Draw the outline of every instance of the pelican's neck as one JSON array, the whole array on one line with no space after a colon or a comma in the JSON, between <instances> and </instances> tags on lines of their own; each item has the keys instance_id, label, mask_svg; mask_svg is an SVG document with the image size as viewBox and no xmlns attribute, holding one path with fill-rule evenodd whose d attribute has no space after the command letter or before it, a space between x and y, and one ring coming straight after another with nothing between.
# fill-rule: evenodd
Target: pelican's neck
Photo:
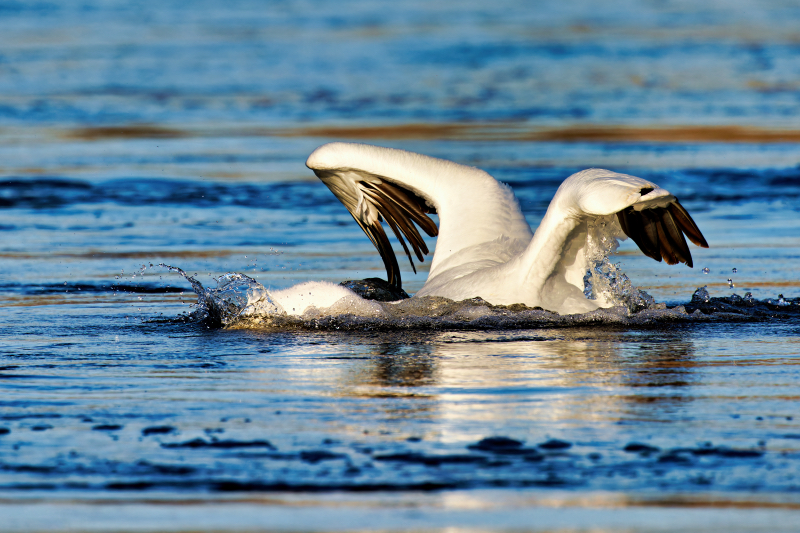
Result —
<instances>
[{"instance_id":1,"label":"pelican's neck","mask_svg":"<svg viewBox=\"0 0 800 533\"><path fill-rule=\"evenodd\" d=\"M584 312L598 307L593 303L588 301L583 294L582 281L586 266L585 249L587 225L576 209L565 207L556 202L550 205L526 250L520 255L515 270L519 277L517 281L527 300L548 309L560 309L564 312Z\"/></svg>"},{"instance_id":2,"label":"pelican's neck","mask_svg":"<svg viewBox=\"0 0 800 533\"><path fill-rule=\"evenodd\" d=\"M552 205L546 213L529 244L521 257L520 271L528 281L539 280L543 282L549 277L551 273L561 261L570 236L581 224L580 218L558 209L554 209Z\"/></svg>"}]
</instances>

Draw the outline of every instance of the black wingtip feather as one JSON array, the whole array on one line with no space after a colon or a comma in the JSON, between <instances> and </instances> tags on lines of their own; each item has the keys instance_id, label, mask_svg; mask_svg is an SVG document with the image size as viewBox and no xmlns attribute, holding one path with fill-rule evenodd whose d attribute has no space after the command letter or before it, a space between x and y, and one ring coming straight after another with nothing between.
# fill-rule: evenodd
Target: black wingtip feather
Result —
<instances>
[{"instance_id":1,"label":"black wingtip feather","mask_svg":"<svg viewBox=\"0 0 800 533\"><path fill-rule=\"evenodd\" d=\"M676 224L673 217L668 209L659 210L659 214L661 219L661 226L664 230L665 237L670 246L673 253L679 262L684 262L688 267L693 267L693 263L690 250L683 234Z\"/></svg>"},{"instance_id":2,"label":"black wingtip feather","mask_svg":"<svg viewBox=\"0 0 800 533\"><path fill-rule=\"evenodd\" d=\"M647 231L647 225L651 223L648 218L640 212L629 207L617 213L619 219L623 220L620 224L625 234L634 241L643 253L647 256L657 261L662 261L662 257L659 249L657 237L657 232L651 232Z\"/></svg>"},{"instance_id":3,"label":"black wingtip feather","mask_svg":"<svg viewBox=\"0 0 800 533\"><path fill-rule=\"evenodd\" d=\"M663 208L647 208L637 212L633 207L629 207L617 213L618 220L624 234L633 240L645 255L659 261L663 260L669 264L685 263L688 267L693 267L692 256L684 235L695 244L701 247L708 248L708 244L699 229L686 210L676 200ZM646 189L641 189L644 195Z\"/></svg>"},{"instance_id":4,"label":"black wingtip feather","mask_svg":"<svg viewBox=\"0 0 800 533\"><path fill-rule=\"evenodd\" d=\"M677 199L667 207L668 208L678 226L694 244L707 249L709 245L692 218Z\"/></svg>"},{"instance_id":5,"label":"black wingtip feather","mask_svg":"<svg viewBox=\"0 0 800 533\"><path fill-rule=\"evenodd\" d=\"M438 236L438 227L425 213L435 213L435 210L426 204L424 199L408 190L385 181L379 181L381 176L375 176L376 181L360 181L359 185L365 196L379 213L378 222L372 226L374 235L359 223L378 250L384 262L390 283L401 288L399 268L396 257L387 238L380 225L380 220L385 220L399 241L408 258L414 273L416 271L411 252L405 241L404 235L419 262L424 260L424 255L430 253L427 245L414 224L418 225L430 236Z\"/></svg>"}]
</instances>

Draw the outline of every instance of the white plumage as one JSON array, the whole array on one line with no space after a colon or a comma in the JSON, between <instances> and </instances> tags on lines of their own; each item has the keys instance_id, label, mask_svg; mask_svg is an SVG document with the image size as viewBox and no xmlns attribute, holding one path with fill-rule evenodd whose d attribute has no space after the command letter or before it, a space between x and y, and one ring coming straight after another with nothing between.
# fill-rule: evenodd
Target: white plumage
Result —
<instances>
[{"instance_id":1,"label":"white plumage","mask_svg":"<svg viewBox=\"0 0 800 533\"><path fill-rule=\"evenodd\" d=\"M533 234L511 189L480 169L401 150L360 144L336 142L317 147L306 163L342 202L375 245L383 259L391 285L401 286L399 265L381 224L387 222L412 260L404 235L419 261L429 252L415 225L438 238L427 282L415 296L433 295L459 300L478 296L493 304L523 303L562 313L586 312L598 308L604 302L586 299L583 292L583 279L587 269L587 242L590 224L602 219L622 236L632 237L646 255L670 263L693 263L683 234L699 246L708 246L696 225L674 196L645 179L600 169L583 170L567 178L557 190L538 229ZM439 214L439 228L426 214Z\"/></svg>"}]
</instances>

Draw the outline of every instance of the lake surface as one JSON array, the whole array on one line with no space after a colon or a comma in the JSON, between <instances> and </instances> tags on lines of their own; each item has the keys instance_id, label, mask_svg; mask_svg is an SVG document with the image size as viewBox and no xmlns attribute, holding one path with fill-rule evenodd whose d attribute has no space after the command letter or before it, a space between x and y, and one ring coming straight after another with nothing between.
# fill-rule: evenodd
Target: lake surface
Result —
<instances>
[{"instance_id":1,"label":"lake surface","mask_svg":"<svg viewBox=\"0 0 800 533\"><path fill-rule=\"evenodd\" d=\"M793 2L609 2L449 2L158 2L0 2L0 531L506 530L572 531L795 531L800 519L800 223L800 7ZM216 328L192 318L197 298L187 280L159 264L178 266L210 288L224 272L244 273L270 289L305 281L384 277L381 258L341 204L303 164L311 150L331 140L351 140L407 149L483 168L514 188L527 219L536 227L561 180L583 167L605 167L651 179L681 198L712 247L692 250L695 269L653 262L626 241L611 260L655 300L689 311L677 319L531 320L516 314L489 322L466 312L418 322L415 327L333 320L275 328ZM415 275L401 263L405 289L412 293L424 285L427 261ZM750 292L755 307L731 304ZM691 300L705 286L712 301Z\"/></svg>"}]
</instances>

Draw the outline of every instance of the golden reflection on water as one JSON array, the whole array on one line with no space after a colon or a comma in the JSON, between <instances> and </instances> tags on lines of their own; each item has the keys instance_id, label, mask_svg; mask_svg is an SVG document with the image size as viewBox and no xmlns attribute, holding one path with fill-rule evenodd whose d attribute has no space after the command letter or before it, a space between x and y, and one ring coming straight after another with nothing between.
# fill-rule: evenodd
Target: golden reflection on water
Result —
<instances>
[{"instance_id":1,"label":"golden reflection on water","mask_svg":"<svg viewBox=\"0 0 800 533\"><path fill-rule=\"evenodd\" d=\"M75 139L87 141L94 141L106 139L132 139L177 138L188 136L188 132L179 129L166 127L153 124L132 124L130 125L106 126L82 127L69 130L61 134L65 139Z\"/></svg>"},{"instance_id":2,"label":"golden reflection on water","mask_svg":"<svg viewBox=\"0 0 800 533\"><path fill-rule=\"evenodd\" d=\"M373 364L365 377L365 384L380 387L401 387L406 388L430 386L437 384L438 367L436 358L432 357L429 347L420 347L410 358L404 354L404 347L400 345L382 345L376 352L376 357L372 359Z\"/></svg>"},{"instance_id":3,"label":"golden reflection on water","mask_svg":"<svg viewBox=\"0 0 800 533\"><path fill-rule=\"evenodd\" d=\"M771 143L800 142L800 130L737 126L632 126L624 125L588 124L547 127L513 123L454 123L450 124L406 124L379 126L324 126L279 130L274 135L292 137L329 137L351 139L415 139L556 142L647 142L670 143Z\"/></svg>"},{"instance_id":4,"label":"golden reflection on water","mask_svg":"<svg viewBox=\"0 0 800 533\"><path fill-rule=\"evenodd\" d=\"M198 137L287 137L397 140L517 141L538 142L640 142L673 143L788 143L800 142L800 130L739 125L702 125L638 126L618 124L577 124L552 127L514 122L468 123L451 123L357 124L292 127L288 128L239 127L229 130L224 127L168 127L152 124L131 124L114 126L84 127L53 132L56 138L94 142L109 139L152 139Z\"/></svg>"},{"instance_id":5,"label":"golden reflection on water","mask_svg":"<svg viewBox=\"0 0 800 533\"><path fill-rule=\"evenodd\" d=\"M694 398L679 390L700 384L695 344L684 334L660 331L658 342L652 342L636 333L580 329L545 329L522 333L472 332L424 333L414 342L380 342L368 345L368 355L353 362L352 368L335 376L337 395L356 398L403 398L425 400L419 405L402 405L392 402L381 404L387 419L414 418L435 419L440 430L438 437L447 440L463 440L477 437L460 433L450 434L448 429L467 421L476 424L501 420L528 420L532 423L565 422L583 426L588 420L614 423L623 420L667 421Z\"/></svg>"},{"instance_id":6,"label":"golden reflection on water","mask_svg":"<svg viewBox=\"0 0 800 533\"><path fill-rule=\"evenodd\" d=\"M154 294L146 294L146 302L144 297L135 293L121 292L115 293L113 297L106 294L100 295L90 292L83 293L74 289L70 289L63 294L23 295L10 295L0 298L0 306L7 307L25 307L63 305L76 305L80 306L110 304L116 305L125 304L136 304L140 306L162 303L174 304L179 303L193 303L197 300L195 294L190 291L185 294L172 293Z\"/></svg>"},{"instance_id":7,"label":"golden reflection on water","mask_svg":"<svg viewBox=\"0 0 800 533\"><path fill-rule=\"evenodd\" d=\"M223 249L219 250L141 250L121 252L115 252L104 250L92 249L81 252L0 252L0 258L19 259L37 259L60 258L93 259L97 260L118 259L190 258L218 258L236 255L264 253L263 250L256 251Z\"/></svg>"},{"instance_id":8,"label":"golden reflection on water","mask_svg":"<svg viewBox=\"0 0 800 533\"><path fill-rule=\"evenodd\" d=\"M457 510L492 509L507 507L598 508L659 507L736 509L785 509L800 510L800 504L789 495L776 493L746 494L642 494L638 495L603 492L578 493L554 490L538 493L523 492L498 494L493 491L473 490L469 491L455 491L426 495L425 504L439 508ZM203 496L174 495L165 500L156 496L145 497L127 496L124 505L148 505L188 507L200 507L212 504L252 504L260 507L276 505L288 507L305 508L331 505L353 509L398 507L407 509L421 506L418 496L412 494L370 495L360 494L349 496L345 494L328 495L286 494L248 494L234 493L223 495ZM84 498L76 499L62 498L58 501L63 504L81 504L91 506L107 506L120 504L117 498ZM50 502L44 498L29 497L22 499L5 497L0 499L0 505L14 505Z\"/></svg>"}]
</instances>

